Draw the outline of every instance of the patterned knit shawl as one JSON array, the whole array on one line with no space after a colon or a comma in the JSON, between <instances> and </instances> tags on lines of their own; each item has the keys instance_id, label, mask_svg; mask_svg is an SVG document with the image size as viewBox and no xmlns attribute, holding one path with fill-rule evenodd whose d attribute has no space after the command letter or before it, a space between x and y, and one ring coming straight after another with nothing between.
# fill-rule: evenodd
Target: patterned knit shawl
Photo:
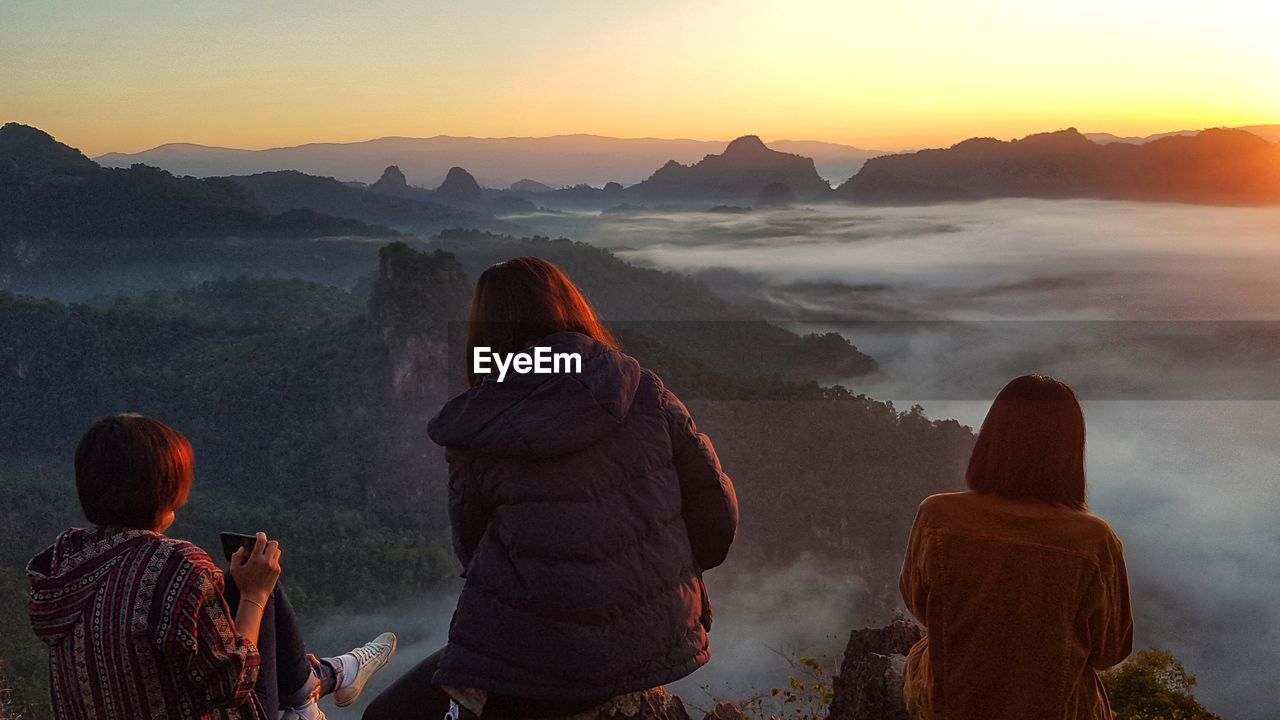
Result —
<instances>
[{"instance_id":1,"label":"patterned knit shawl","mask_svg":"<svg viewBox=\"0 0 1280 720\"><path fill-rule=\"evenodd\" d=\"M206 553L196 546L149 531L73 528L61 534L52 546L32 560L27 570L32 589L28 611L34 632L49 646L51 697L54 717L61 719L130 720L192 720L212 718L231 720L262 720L266 717L252 689L258 675L259 656L256 647L236 634L230 612L222 596L223 576Z\"/></svg>"}]
</instances>

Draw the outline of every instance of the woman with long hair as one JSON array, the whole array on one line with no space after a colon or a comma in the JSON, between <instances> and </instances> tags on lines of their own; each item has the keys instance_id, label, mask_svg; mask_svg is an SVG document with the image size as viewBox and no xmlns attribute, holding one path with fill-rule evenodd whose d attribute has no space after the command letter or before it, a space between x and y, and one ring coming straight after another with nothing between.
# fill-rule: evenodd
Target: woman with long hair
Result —
<instances>
[{"instance_id":1,"label":"woman with long hair","mask_svg":"<svg viewBox=\"0 0 1280 720\"><path fill-rule=\"evenodd\" d=\"M621 695L653 688L686 676L708 661L711 611L701 574L723 562L736 532L737 504L733 488L706 436L699 433L684 405L652 374L623 352L574 284L553 263L531 256L492 265L479 278L471 308L467 339L468 389L448 402L428 426L431 438L448 450L450 512L455 548L465 580L444 648L414 667L371 703L364 718L439 718L450 712L488 718L557 716L583 711ZM581 360L547 374L485 372L472 363L478 352L507 357L536 348Z\"/></svg>"},{"instance_id":2,"label":"woman with long hair","mask_svg":"<svg viewBox=\"0 0 1280 720\"><path fill-rule=\"evenodd\" d=\"M933 495L921 504L911 535L899 586L907 608L929 631L908 656L905 683L906 704L915 718L958 720L1100 719L1112 716L1098 672L1122 661L1132 650L1133 627L1126 567L1120 540L1104 521L1088 512L1086 499L1084 415L1073 391L1064 383L1044 375L1027 375L1011 381L998 395L985 418L966 472L967 492Z\"/></svg>"}]
</instances>

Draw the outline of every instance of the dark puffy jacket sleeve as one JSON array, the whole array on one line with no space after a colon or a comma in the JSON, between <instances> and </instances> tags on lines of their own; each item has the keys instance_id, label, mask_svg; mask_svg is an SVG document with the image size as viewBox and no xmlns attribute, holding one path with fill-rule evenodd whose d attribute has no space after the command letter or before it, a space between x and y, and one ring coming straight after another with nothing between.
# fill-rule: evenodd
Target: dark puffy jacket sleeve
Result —
<instances>
[{"instance_id":1,"label":"dark puffy jacket sleeve","mask_svg":"<svg viewBox=\"0 0 1280 720\"><path fill-rule=\"evenodd\" d=\"M449 472L448 503L454 550L464 569L463 574L486 530L488 521L488 512L471 476L470 456L462 451L450 449L446 451Z\"/></svg>"},{"instance_id":2,"label":"dark puffy jacket sleeve","mask_svg":"<svg viewBox=\"0 0 1280 720\"><path fill-rule=\"evenodd\" d=\"M673 462L678 474L682 498L682 511L694 557L701 571L705 571L722 564L735 536L739 517L736 494L731 479L723 472L717 455L708 437L698 432L693 420L684 404L671 391L662 388L663 406L668 419L673 452Z\"/></svg>"}]
</instances>

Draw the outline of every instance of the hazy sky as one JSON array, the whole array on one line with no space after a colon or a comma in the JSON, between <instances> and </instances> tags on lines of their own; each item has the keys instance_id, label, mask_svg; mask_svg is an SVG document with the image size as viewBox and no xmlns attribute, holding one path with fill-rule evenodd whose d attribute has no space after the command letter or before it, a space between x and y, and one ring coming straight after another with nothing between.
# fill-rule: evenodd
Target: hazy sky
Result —
<instances>
[{"instance_id":1,"label":"hazy sky","mask_svg":"<svg viewBox=\"0 0 1280 720\"><path fill-rule=\"evenodd\" d=\"M945 145L971 135L1014 136L1073 125L1085 130L1135 134L1209 126L1280 122L1280 49L1275 41L1280 5L1262 0L1213 2L1092 0L806 2L750 0L731 2L394 2L390 0L331 1L87 2L0 0L0 120L31 123L88 152L133 151L172 141L257 148L317 141L350 141L390 135L540 135L581 132L611 135L726 139L749 132L771 139L820 139L882 149Z\"/></svg>"}]
</instances>

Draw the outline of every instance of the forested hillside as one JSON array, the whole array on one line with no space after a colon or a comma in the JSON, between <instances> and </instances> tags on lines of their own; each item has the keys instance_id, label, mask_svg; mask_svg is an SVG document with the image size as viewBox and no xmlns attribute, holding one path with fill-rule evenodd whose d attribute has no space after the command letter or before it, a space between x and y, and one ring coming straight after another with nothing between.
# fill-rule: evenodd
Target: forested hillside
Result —
<instances>
[{"instance_id":1,"label":"forested hillside","mask_svg":"<svg viewBox=\"0 0 1280 720\"><path fill-rule=\"evenodd\" d=\"M0 604L0 658L7 660L21 701L39 703L45 657L28 633L22 609L22 567L58 530L79 520L71 487L70 456L80 432L100 415L129 410L156 416L189 434L197 453L197 489L172 532L213 548L220 529L267 530L289 548L288 587L308 619L352 603L377 604L418 595L453 578L458 570L448 548L443 453L426 439L425 423L449 394L450 328L459 328L477 266L502 253L542 254L563 263L610 315L622 312L627 291L701 308L690 321L711 312L697 284L674 275L638 270L590 247L553 241L486 238L460 257L396 244L381 249L378 273L352 291L292 280L259 278L214 282L176 293L147 294L96 308L0 293L0 447L7 501L0 518L22 542L4 547L0 572L6 591ZM954 486L973 436L953 421L937 422L837 388L753 374L751 362L725 364L711 345L677 346L663 338L665 324L618 323L624 345L687 399L738 484L744 518L741 542L728 568L787 563L806 553L864 575L871 600L891 605L895 562L920 496ZM720 322L745 334L797 338L763 323ZM635 312L650 319L669 309L649 308Z\"/></svg>"}]
</instances>

